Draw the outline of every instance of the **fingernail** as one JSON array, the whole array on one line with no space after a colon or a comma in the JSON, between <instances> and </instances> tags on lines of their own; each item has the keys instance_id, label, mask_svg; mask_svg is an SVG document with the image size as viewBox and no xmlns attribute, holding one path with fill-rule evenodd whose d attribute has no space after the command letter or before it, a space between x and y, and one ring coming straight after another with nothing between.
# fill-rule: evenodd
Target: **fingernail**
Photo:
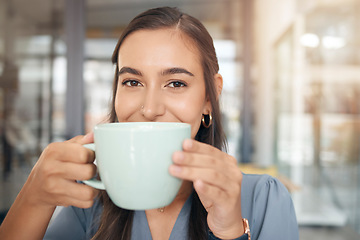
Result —
<instances>
[{"instance_id":1,"label":"fingernail","mask_svg":"<svg viewBox=\"0 0 360 240\"><path fill-rule=\"evenodd\" d=\"M88 133L84 135L83 138L84 139L86 139L89 135L89 133Z\"/></svg>"},{"instance_id":2,"label":"fingernail","mask_svg":"<svg viewBox=\"0 0 360 240\"><path fill-rule=\"evenodd\" d=\"M191 149L191 148L193 144L192 139L188 139L184 140L184 141L183 145L184 149Z\"/></svg>"},{"instance_id":3,"label":"fingernail","mask_svg":"<svg viewBox=\"0 0 360 240\"><path fill-rule=\"evenodd\" d=\"M93 134L93 132L89 132L91 133L88 133L85 135L83 137L84 140L87 139L91 138Z\"/></svg>"},{"instance_id":4,"label":"fingernail","mask_svg":"<svg viewBox=\"0 0 360 240\"><path fill-rule=\"evenodd\" d=\"M183 152L179 151L177 152L175 152L173 156L174 163L175 162L179 163L183 162L184 158L184 156Z\"/></svg>"},{"instance_id":5,"label":"fingernail","mask_svg":"<svg viewBox=\"0 0 360 240\"><path fill-rule=\"evenodd\" d=\"M174 165L172 165L171 164L170 169L171 172L177 174L175 173L180 173L182 170L182 168L178 166Z\"/></svg>"}]
</instances>

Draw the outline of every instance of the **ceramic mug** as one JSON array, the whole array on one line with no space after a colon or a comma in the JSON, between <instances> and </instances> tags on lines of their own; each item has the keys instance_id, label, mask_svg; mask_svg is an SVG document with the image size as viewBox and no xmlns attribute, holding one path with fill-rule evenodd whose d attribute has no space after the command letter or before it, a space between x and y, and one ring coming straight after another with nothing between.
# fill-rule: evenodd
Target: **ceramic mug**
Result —
<instances>
[{"instance_id":1,"label":"ceramic mug","mask_svg":"<svg viewBox=\"0 0 360 240\"><path fill-rule=\"evenodd\" d=\"M95 126L94 131L95 144L85 144L84 146L95 151L97 166L101 181L94 179L84 181L84 183L95 188L106 190L113 203L121 208L133 210L141 210L158 208L166 206L170 204L176 196L181 185L181 180L170 175L168 169L172 162L172 154L176 151L181 151L183 141L191 137L191 126L185 123L157 122L128 122L124 123L108 123Z\"/></svg>"}]
</instances>

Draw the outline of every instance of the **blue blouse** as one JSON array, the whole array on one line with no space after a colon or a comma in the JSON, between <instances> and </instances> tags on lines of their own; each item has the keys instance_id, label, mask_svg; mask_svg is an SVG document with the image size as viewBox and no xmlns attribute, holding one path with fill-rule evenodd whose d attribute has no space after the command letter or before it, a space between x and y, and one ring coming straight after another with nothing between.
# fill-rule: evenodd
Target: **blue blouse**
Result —
<instances>
[{"instance_id":1,"label":"blue blouse","mask_svg":"<svg viewBox=\"0 0 360 240\"><path fill-rule=\"evenodd\" d=\"M250 227L251 237L252 240L298 240L299 238L297 221L291 197L288 191L277 179L267 175L244 174L242 182L241 197L242 217L248 219ZM96 232L98 228L98 221L101 215L102 209L101 203L97 201L91 208L85 209L81 209L74 207L70 207L64 208L50 224L45 235L44 239L90 239ZM188 239L188 223L192 201L190 196L183 207L176 221L171 233L169 240L184 240ZM145 211L135 211L134 215L131 240L150 240L152 239L146 216ZM208 238L213 240L212 236Z\"/></svg>"}]
</instances>

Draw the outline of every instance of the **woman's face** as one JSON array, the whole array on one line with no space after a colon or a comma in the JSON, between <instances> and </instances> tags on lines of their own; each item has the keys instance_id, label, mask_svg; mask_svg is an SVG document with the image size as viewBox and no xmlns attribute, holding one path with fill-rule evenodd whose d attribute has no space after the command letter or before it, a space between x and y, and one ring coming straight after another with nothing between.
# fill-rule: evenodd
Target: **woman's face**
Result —
<instances>
[{"instance_id":1,"label":"woman's face","mask_svg":"<svg viewBox=\"0 0 360 240\"><path fill-rule=\"evenodd\" d=\"M119 122L145 122L149 121L160 122L182 122L191 124L192 129L191 134L194 139L200 126L202 114L209 114L211 110L210 102L206 99L205 85L199 52L192 42L188 37L176 30L172 29L162 29L158 30L139 30L129 35L124 41L120 48L118 56L119 77L115 102L115 110Z\"/></svg>"}]
</instances>

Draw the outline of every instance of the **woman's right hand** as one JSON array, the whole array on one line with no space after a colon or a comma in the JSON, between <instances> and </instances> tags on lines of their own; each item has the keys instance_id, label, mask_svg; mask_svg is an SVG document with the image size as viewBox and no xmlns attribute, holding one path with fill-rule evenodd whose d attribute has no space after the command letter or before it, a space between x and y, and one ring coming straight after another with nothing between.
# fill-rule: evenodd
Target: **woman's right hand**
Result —
<instances>
[{"instance_id":1,"label":"woman's right hand","mask_svg":"<svg viewBox=\"0 0 360 240\"><path fill-rule=\"evenodd\" d=\"M94 152L82 146L83 144L92 143L94 139L92 133L82 136L78 136L68 141L60 143L52 143L47 146L36 163L22 189L18 195L0 227L0 239L42 239L56 206L68 206L70 205L81 208L88 208L92 206L96 195L98 191L89 186L77 182L77 180L86 180L91 178L95 175L96 167L93 163L94 159Z\"/></svg>"},{"instance_id":2,"label":"woman's right hand","mask_svg":"<svg viewBox=\"0 0 360 240\"><path fill-rule=\"evenodd\" d=\"M96 172L96 167L93 162L96 154L90 150L81 145L93 142L93 133L83 136L78 136L65 142L52 143L47 146L42 153L39 159L33 168L24 187L27 192L28 203L35 205L50 206L48 207L59 206L68 206L70 205L81 208L88 208L92 206L98 190L84 184L76 182L76 180L86 180L92 178Z\"/></svg>"}]
</instances>

